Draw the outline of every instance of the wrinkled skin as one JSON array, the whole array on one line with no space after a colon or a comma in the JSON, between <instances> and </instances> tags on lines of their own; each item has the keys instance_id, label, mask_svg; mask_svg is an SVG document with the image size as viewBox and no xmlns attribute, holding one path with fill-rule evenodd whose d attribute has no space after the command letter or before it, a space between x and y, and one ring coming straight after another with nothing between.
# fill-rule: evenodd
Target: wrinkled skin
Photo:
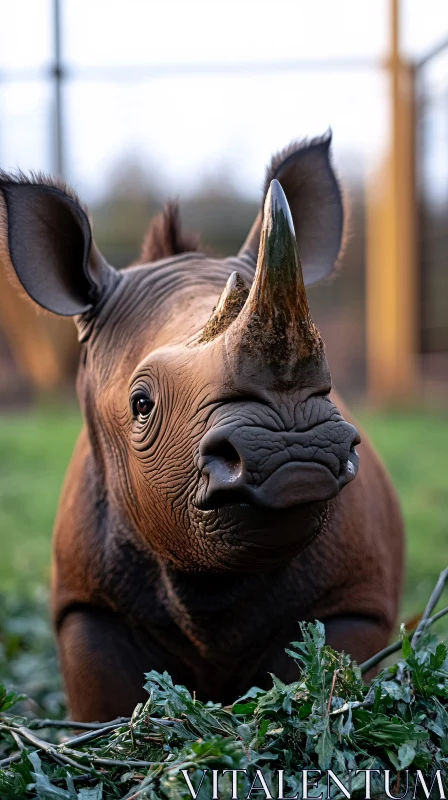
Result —
<instances>
[{"instance_id":1,"label":"wrinkled skin","mask_svg":"<svg viewBox=\"0 0 448 800\"><path fill-rule=\"evenodd\" d=\"M97 441L106 483L120 510L159 555L168 558L182 570L217 568L250 568L256 549L255 569L259 569L259 559L282 561L288 553L297 551L297 509L271 512L276 524L285 528L273 547L271 526L267 527L264 537L259 524L266 514L266 508L260 509L256 525L250 522L257 509L204 509L206 479L200 471L210 436L230 427L242 437L247 433L249 444L254 449L252 470L262 469L265 475L252 473L253 483L258 484L295 453L308 462L318 446L320 459L338 471L337 452L351 445L350 436L326 450L327 442L321 439L323 423L333 419L336 427L341 416L327 396L306 398L315 385L299 391L271 392L245 382L246 393L235 389L221 358L222 340L199 346L185 345L208 318L216 301L216 296L203 301L204 311L195 299L181 316L182 296L189 293L180 290L175 315L170 312L174 300L172 290L151 321L148 300L155 291L151 286L144 289L147 270L135 270L127 274L98 319L98 337L94 333L88 346L85 364L79 378L80 394L91 437ZM156 403L148 424L133 419L129 406L132 392L143 386L148 388ZM298 512L311 523L304 523L303 544L315 535L318 522L325 514L325 508L313 505ZM177 269L192 279L194 266L202 263L193 260L180 262ZM123 305L128 312L120 326L110 323ZM259 447L273 450L260 461L256 454ZM107 346L111 328L114 336L114 349ZM174 327L180 342L172 343ZM109 365L102 354L111 353ZM212 269L218 274L220 265L216 263ZM103 313L108 325L100 325ZM98 360L101 364L100 375L95 367Z\"/></svg>"},{"instance_id":2,"label":"wrinkled skin","mask_svg":"<svg viewBox=\"0 0 448 800\"><path fill-rule=\"evenodd\" d=\"M113 274L92 249L87 272L101 289L100 300L87 304L87 289L71 285L74 266L66 271L47 243L47 232L32 228L31 242L41 237L64 283L32 284L37 267L27 273L33 249L24 258L10 231L16 218L27 231L28 197L25 212L18 203L22 190L4 180L3 189L9 229L8 253L0 232L0 258L11 264L29 295L49 309L71 314L78 305L77 323L83 343L77 389L85 423L66 477L55 528L53 574L53 610L70 710L75 719L104 720L131 713L136 703L144 699L143 672L164 669L201 698L230 702L252 685L269 686L269 670L287 682L297 677L296 666L283 649L298 636L298 620L322 619L329 643L361 662L386 644L395 621L400 590L403 556L402 522L396 498L383 468L365 437L360 437L340 399L331 392L331 379L322 347L286 362L284 342L276 357L274 336L267 355L265 345L235 349L245 312L209 339L203 335L225 283L236 268L249 287L254 279L253 231L240 257L220 260L191 252ZM52 190L48 210L39 194L40 220L63 200ZM136 413L140 397L151 398L149 413ZM74 214L71 200L64 215ZM83 217L83 240L89 233ZM298 238L306 253L307 240Z\"/></svg>"},{"instance_id":3,"label":"wrinkled skin","mask_svg":"<svg viewBox=\"0 0 448 800\"><path fill-rule=\"evenodd\" d=\"M107 351L108 326L92 339L79 384L88 429L82 435L66 483L56 528L56 616L73 713L82 717L108 718L126 712L142 697L141 673L149 668L168 669L175 680L197 690L198 697L230 701L253 684L268 685L267 671L275 671L284 680L294 679L295 664L283 655L283 647L298 636L297 620L320 618L327 621L327 638L334 646L344 648L360 661L385 644L396 612L401 544L392 534L401 528L398 506L382 469L367 442L360 445L360 470L355 481L330 503L316 502L284 509L230 506L207 511L200 508L203 480L197 467L206 433L238 419L242 430L247 427L269 427L281 435L270 443L274 453L263 467L272 470L270 459L285 460L284 446L276 450L272 443L304 442L306 447L318 437L321 420L337 419L341 416L328 396L307 397L308 391L240 401L231 392L228 398L211 345L197 351L172 342L173 330L183 328L187 340L208 317L217 297L190 302L186 291L186 311L180 316L181 299L172 315L161 304L151 326L143 323L137 332L134 321L144 316L145 294L141 290L138 271L128 274L137 287L133 292L134 314L123 317L122 327L114 327L114 353L107 365L102 357L101 393L96 385L95 354ZM152 380L159 402L148 435L129 418L128 389L134 378ZM98 687L111 680L102 656L96 683L86 699L86 685L92 687L92 655L98 652L98 640L123 660L118 664L119 679L108 697ZM103 612L98 618L93 608L109 608L117 631L105 642ZM195 261L180 263L190 282ZM130 307L124 287L114 302ZM95 510L104 482L109 494ZM74 515L70 529L66 525L67 514ZM132 676L127 665L136 662ZM378 533L389 530L388 539Z\"/></svg>"}]
</instances>

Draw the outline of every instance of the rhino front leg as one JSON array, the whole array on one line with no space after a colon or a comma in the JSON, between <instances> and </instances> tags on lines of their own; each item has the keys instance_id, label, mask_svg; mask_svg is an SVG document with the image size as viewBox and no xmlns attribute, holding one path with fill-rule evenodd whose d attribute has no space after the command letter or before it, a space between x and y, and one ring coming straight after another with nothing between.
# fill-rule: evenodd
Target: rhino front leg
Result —
<instances>
[{"instance_id":1,"label":"rhino front leg","mask_svg":"<svg viewBox=\"0 0 448 800\"><path fill-rule=\"evenodd\" d=\"M369 617L346 615L324 620L326 633L326 642L336 650L349 654L353 660L360 664L387 646L391 632L386 623ZM365 676L367 680L374 676L378 669L369 672Z\"/></svg>"},{"instance_id":2,"label":"rhino front leg","mask_svg":"<svg viewBox=\"0 0 448 800\"><path fill-rule=\"evenodd\" d=\"M87 607L72 611L65 617L59 632L59 648L61 664L68 700L70 714L76 721L107 721L120 716L130 716L138 703L146 699L147 695L143 688L144 673L150 670L163 668L159 659L139 644L133 632L115 615L104 610Z\"/></svg>"},{"instance_id":3,"label":"rhino front leg","mask_svg":"<svg viewBox=\"0 0 448 800\"><path fill-rule=\"evenodd\" d=\"M343 651L348 654L359 664L366 660L387 645L390 633L388 628L378 620L367 616L343 615L323 620L325 627L326 643L338 651ZM285 651L285 647L289 647L289 643L299 638L297 634L297 629L295 625L271 650L262 668L253 681L257 686L270 685L270 681L266 681L267 671L272 672L282 680L287 683L299 680L300 671L296 663ZM373 677L377 670L372 670L365 675L367 680Z\"/></svg>"}]
</instances>

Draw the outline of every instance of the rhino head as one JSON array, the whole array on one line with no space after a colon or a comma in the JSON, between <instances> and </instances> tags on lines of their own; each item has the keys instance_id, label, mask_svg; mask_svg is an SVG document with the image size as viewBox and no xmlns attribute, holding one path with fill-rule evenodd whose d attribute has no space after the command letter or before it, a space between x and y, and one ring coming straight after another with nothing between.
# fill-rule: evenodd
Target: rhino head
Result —
<instances>
[{"instance_id":1,"label":"rhino head","mask_svg":"<svg viewBox=\"0 0 448 800\"><path fill-rule=\"evenodd\" d=\"M159 558L185 571L267 569L297 554L322 530L332 510L332 500L356 476L358 432L343 417L330 397L331 379L322 339L310 315L305 286L332 272L343 236L341 194L329 162L329 138L293 147L275 159L268 174L264 205L238 257L221 259L162 243L180 239L170 214L154 223L146 250L166 257L118 272L106 263L93 241L88 214L70 189L44 178L0 175L0 261L16 276L28 295L39 305L57 314L74 316L83 350L78 379L78 392L87 430L89 450L83 469L88 471L90 487L106 508L107 535L133 538Z\"/></svg>"}]
</instances>

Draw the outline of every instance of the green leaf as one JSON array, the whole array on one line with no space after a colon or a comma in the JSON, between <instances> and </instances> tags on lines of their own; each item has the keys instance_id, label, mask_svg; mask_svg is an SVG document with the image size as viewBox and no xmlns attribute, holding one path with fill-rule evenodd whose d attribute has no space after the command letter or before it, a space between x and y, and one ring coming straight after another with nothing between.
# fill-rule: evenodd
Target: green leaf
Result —
<instances>
[{"instance_id":1,"label":"green leaf","mask_svg":"<svg viewBox=\"0 0 448 800\"><path fill-rule=\"evenodd\" d=\"M85 788L81 789L78 793L78 800L102 800L103 796L103 784L101 783L94 788Z\"/></svg>"},{"instance_id":2,"label":"green leaf","mask_svg":"<svg viewBox=\"0 0 448 800\"><path fill-rule=\"evenodd\" d=\"M406 659L410 656L411 656L413 652L410 640L407 634L402 635L402 653L404 658Z\"/></svg>"},{"instance_id":3,"label":"green leaf","mask_svg":"<svg viewBox=\"0 0 448 800\"><path fill-rule=\"evenodd\" d=\"M27 697L23 694L19 694L12 691L8 691L3 683L0 683L0 713L4 713L13 707L17 703L25 699Z\"/></svg>"},{"instance_id":4,"label":"green leaf","mask_svg":"<svg viewBox=\"0 0 448 800\"><path fill-rule=\"evenodd\" d=\"M232 710L233 714L238 715L248 715L252 714L257 706L257 702L252 702L248 703L237 703L233 705Z\"/></svg>"},{"instance_id":5,"label":"green leaf","mask_svg":"<svg viewBox=\"0 0 448 800\"><path fill-rule=\"evenodd\" d=\"M399 769L401 770L405 769L411 765L415 757L416 751L411 745L407 744L403 744L398 750L398 755Z\"/></svg>"},{"instance_id":6,"label":"green leaf","mask_svg":"<svg viewBox=\"0 0 448 800\"><path fill-rule=\"evenodd\" d=\"M312 707L313 707L311 703L303 703L299 708L297 712L299 719L304 719L309 716L312 711Z\"/></svg>"},{"instance_id":7,"label":"green leaf","mask_svg":"<svg viewBox=\"0 0 448 800\"><path fill-rule=\"evenodd\" d=\"M386 752L389 759L396 771L399 771L401 767L400 766L400 762L398 758L396 753L392 750L388 748L386 748Z\"/></svg>"},{"instance_id":8,"label":"green leaf","mask_svg":"<svg viewBox=\"0 0 448 800\"><path fill-rule=\"evenodd\" d=\"M318 762L320 769L325 770L329 769L333 753L334 746L329 727L326 727L321 736L320 736L316 745L315 751L318 757Z\"/></svg>"},{"instance_id":9,"label":"green leaf","mask_svg":"<svg viewBox=\"0 0 448 800\"><path fill-rule=\"evenodd\" d=\"M411 691L409 686L401 684L396 681L384 681L381 685L384 694L388 695L395 700L402 700L407 703L410 703L412 699Z\"/></svg>"},{"instance_id":10,"label":"green leaf","mask_svg":"<svg viewBox=\"0 0 448 800\"><path fill-rule=\"evenodd\" d=\"M28 788L33 788L36 792L38 798L44 800L72 800L69 790L64 790L51 783L47 775L43 772L41 760L36 752L28 752L28 758L32 764L34 769L32 773L34 779L34 783L30 784Z\"/></svg>"},{"instance_id":11,"label":"green leaf","mask_svg":"<svg viewBox=\"0 0 448 800\"><path fill-rule=\"evenodd\" d=\"M448 650L445 644L441 642L437 646L435 653L431 654L429 663L432 670L437 670L442 667L444 663L447 656Z\"/></svg>"},{"instance_id":12,"label":"green leaf","mask_svg":"<svg viewBox=\"0 0 448 800\"><path fill-rule=\"evenodd\" d=\"M263 690L255 686L250 688L247 692L236 700L234 704L241 703L247 700L254 699L261 695L265 694L265 690Z\"/></svg>"}]
</instances>

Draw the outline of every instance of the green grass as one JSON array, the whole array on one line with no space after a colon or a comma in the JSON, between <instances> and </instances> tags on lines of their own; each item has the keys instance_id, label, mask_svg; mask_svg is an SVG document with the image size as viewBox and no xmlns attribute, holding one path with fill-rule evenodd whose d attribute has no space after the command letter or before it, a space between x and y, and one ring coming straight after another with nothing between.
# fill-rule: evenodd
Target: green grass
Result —
<instances>
[{"instance_id":1,"label":"green grass","mask_svg":"<svg viewBox=\"0 0 448 800\"><path fill-rule=\"evenodd\" d=\"M50 411L15 414L5 414L0 417L0 591L27 591L32 589L36 583L48 583L50 574L51 533L64 476L81 423L78 412L69 407L55 413Z\"/></svg>"},{"instance_id":2,"label":"green grass","mask_svg":"<svg viewBox=\"0 0 448 800\"><path fill-rule=\"evenodd\" d=\"M400 498L406 526L407 544L405 587L402 608L403 618L407 619L414 614L422 611L441 570L448 565L448 421L445 417L428 413L414 414L370 414L364 413L357 416L386 464ZM445 594L443 605L448 605L448 599Z\"/></svg>"},{"instance_id":3,"label":"green grass","mask_svg":"<svg viewBox=\"0 0 448 800\"><path fill-rule=\"evenodd\" d=\"M35 584L49 581L51 532L64 475L80 425L79 413L71 407L54 412L50 410L0 416L0 592L31 589ZM443 417L421 414L367 413L358 414L360 422L369 434L388 467L401 499L407 527L407 566L403 613L406 618L422 610L441 568L448 565L448 423Z\"/></svg>"}]
</instances>

